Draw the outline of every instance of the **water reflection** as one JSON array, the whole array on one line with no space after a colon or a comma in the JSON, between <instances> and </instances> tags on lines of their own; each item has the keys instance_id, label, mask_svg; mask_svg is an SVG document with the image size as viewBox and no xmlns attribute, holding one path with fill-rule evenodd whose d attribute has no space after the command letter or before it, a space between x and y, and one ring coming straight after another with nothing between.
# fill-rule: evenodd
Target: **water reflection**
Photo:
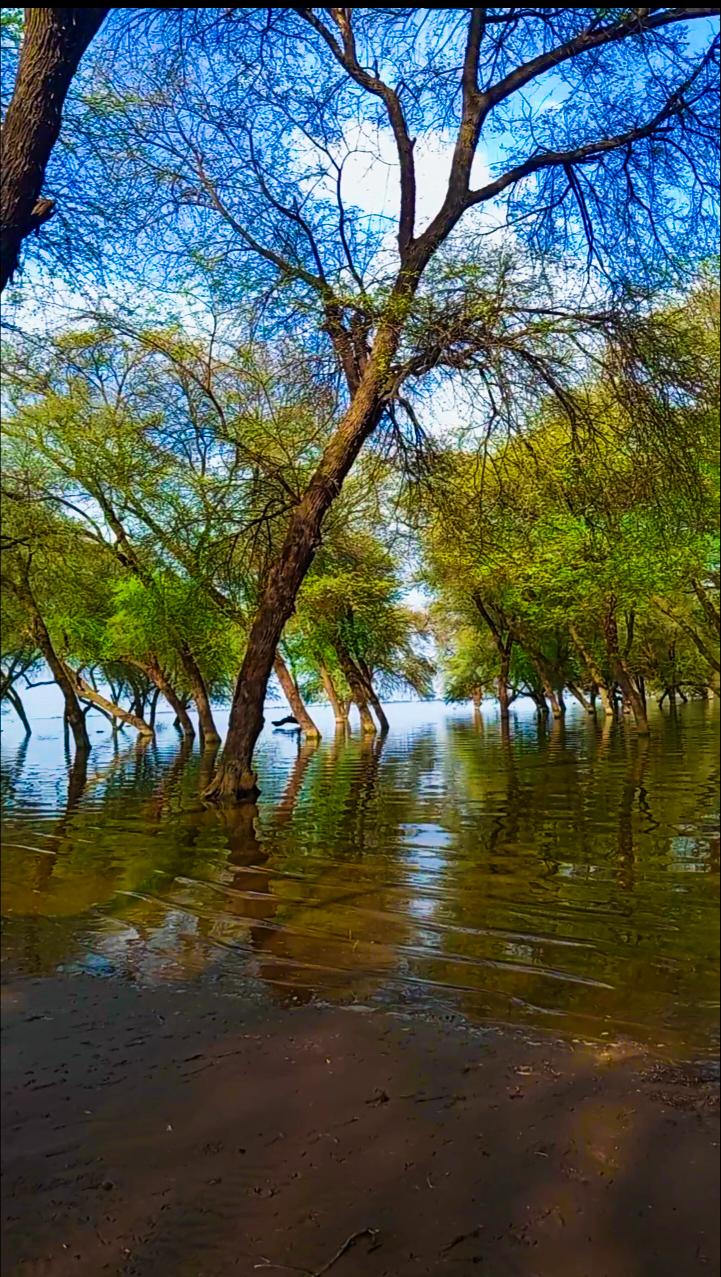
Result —
<instances>
[{"instance_id":1,"label":"water reflection","mask_svg":"<svg viewBox=\"0 0 721 1277\"><path fill-rule=\"evenodd\" d=\"M657 716L650 739L639 740L626 725L574 715L546 723L519 713L503 724L487 713L450 714L436 706L397 707L389 736L361 739L341 731L317 744L266 737L261 749L262 800L229 813L207 808L200 799L215 758L165 732L152 745L119 744L117 736L100 739L89 762L65 763L61 731L38 746L35 737L6 745L2 762L4 959L6 970L32 975L77 968L149 982L209 979L248 997L348 1000L542 1025L583 1036L624 1033L683 1051L713 1049L717 1040L718 885L717 710L690 703L673 716Z\"/></svg>"}]
</instances>

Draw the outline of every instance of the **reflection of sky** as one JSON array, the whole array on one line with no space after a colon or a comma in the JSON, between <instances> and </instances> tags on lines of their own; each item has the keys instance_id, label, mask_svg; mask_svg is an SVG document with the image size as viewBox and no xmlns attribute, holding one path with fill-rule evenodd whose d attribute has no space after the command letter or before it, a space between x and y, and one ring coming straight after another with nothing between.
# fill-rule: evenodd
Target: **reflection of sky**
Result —
<instances>
[{"instance_id":1,"label":"reflection of sky","mask_svg":"<svg viewBox=\"0 0 721 1277\"><path fill-rule=\"evenodd\" d=\"M407 849L405 861L406 883L411 889L438 888L440 878L447 865L447 857L442 854L443 849L450 847L453 841L453 835L437 824L427 823L415 823L399 825L399 850ZM433 918L437 909L437 900L431 895L409 896L407 908L410 914L421 921Z\"/></svg>"},{"instance_id":2,"label":"reflection of sky","mask_svg":"<svg viewBox=\"0 0 721 1277\"><path fill-rule=\"evenodd\" d=\"M677 864L676 868L689 872L704 872L706 867L701 846L698 839L681 835L670 839L670 850Z\"/></svg>"}]
</instances>

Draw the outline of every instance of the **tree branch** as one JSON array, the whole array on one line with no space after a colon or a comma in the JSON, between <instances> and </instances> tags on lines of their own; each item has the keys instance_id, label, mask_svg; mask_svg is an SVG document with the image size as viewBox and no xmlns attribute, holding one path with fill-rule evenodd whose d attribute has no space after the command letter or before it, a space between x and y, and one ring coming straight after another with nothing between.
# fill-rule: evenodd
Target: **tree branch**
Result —
<instances>
[{"instance_id":1,"label":"tree branch","mask_svg":"<svg viewBox=\"0 0 721 1277\"><path fill-rule=\"evenodd\" d=\"M400 253L402 259L414 238L416 197L416 185L414 155L414 140L410 136L398 93L378 76L371 73L359 63L351 20L351 8L331 8L327 10L341 35L342 44L309 7L294 6L297 12L323 39L338 62L358 85L384 103L396 144L400 169L401 194L398 239Z\"/></svg>"}]
</instances>

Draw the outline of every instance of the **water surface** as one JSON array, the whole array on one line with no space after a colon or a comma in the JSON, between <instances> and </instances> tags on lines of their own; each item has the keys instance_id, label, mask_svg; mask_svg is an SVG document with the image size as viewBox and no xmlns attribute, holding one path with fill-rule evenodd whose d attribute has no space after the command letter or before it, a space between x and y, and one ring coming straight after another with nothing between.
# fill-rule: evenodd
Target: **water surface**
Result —
<instances>
[{"instance_id":1,"label":"water surface","mask_svg":"<svg viewBox=\"0 0 721 1277\"><path fill-rule=\"evenodd\" d=\"M78 970L151 984L208 980L239 996L288 1002L318 999L534 1026L585 1038L628 1037L682 1055L706 1055L718 1047L718 707L695 702L674 717L655 713L650 741L638 740L627 723L594 722L572 711L563 724L541 725L522 704L504 732L492 707L481 716L436 704L390 705L391 732L384 741L338 735L322 710L317 716L326 735L317 748L267 729L260 743L260 804L227 815L204 807L198 798L210 761L182 748L167 718L154 745L139 747L131 734L113 737L92 717L94 747L86 772L69 765L58 720L37 721L31 740L22 743L6 718L2 768L3 961L5 978Z\"/></svg>"}]
</instances>

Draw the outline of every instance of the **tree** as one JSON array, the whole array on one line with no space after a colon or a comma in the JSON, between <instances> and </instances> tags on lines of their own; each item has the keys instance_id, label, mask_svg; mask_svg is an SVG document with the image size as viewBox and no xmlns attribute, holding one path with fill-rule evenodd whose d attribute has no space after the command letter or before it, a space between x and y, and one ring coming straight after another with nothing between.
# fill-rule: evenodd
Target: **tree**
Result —
<instances>
[{"instance_id":1,"label":"tree","mask_svg":"<svg viewBox=\"0 0 721 1277\"><path fill-rule=\"evenodd\" d=\"M337 689L338 673L358 710L364 734L375 734L372 709L383 732L389 728L378 691L409 688L421 696L432 695L433 665L420 647L425 631L425 620L403 605L401 576L389 550L368 532L348 525L328 537L299 595L297 613L288 629L288 641L297 636L307 661L318 669L323 686L327 689L338 720L343 718Z\"/></svg>"},{"instance_id":2,"label":"tree","mask_svg":"<svg viewBox=\"0 0 721 1277\"><path fill-rule=\"evenodd\" d=\"M458 635L458 655L466 688L469 676L481 683L490 681L478 621L494 644L502 714L507 714L510 682L525 689L543 709L548 699L556 716L562 715L564 686L589 710L598 693L605 709L612 712L617 692L641 732L647 731L645 681L668 691L682 684L681 670L686 666L690 685L702 685L705 677L689 666L688 637L713 670L717 671L718 610L714 598L718 544L717 307L708 308L704 282L680 305L655 314L647 339L657 358L654 378L630 390L611 362L597 379L574 392L582 412L560 415L553 400L541 406L525 435L498 445L482 466L472 452L459 450L440 459L419 522L426 553L426 575L452 619L450 642ZM677 626L659 634L661 616ZM639 431L639 416L644 416L649 428Z\"/></svg>"},{"instance_id":3,"label":"tree","mask_svg":"<svg viewBox=\"0 0 721 1277\"><path fill-rule=\"evenodd\" d=\"M231 709L228 740L209 797L232 801L257 788L251 757L263 721L262 704L280 638L321 539L324 520L365 443L408 420L415 435L417 383L448 370L468 369L491 421L499 382L482 372L508 347L508 336L474 276L481 225L474 213L495 202L527 244L560 255L585 243L590 264L623 285L676 269L680 241L706 251L713 180L717 39L686 41L687 25L709 17L711 10L514 10L513 15L478 9L462 13L301 9L274 13L270 22L248 10L204 11L168 23L150 73L141 40L128 62L97 78L105 110L87 113L90 171L103 174L91 184L116 203L104 249L126 268L139 249L154 265L171 262L223 298L262 297L267 326L297 327L313 360L332 360L342 376L342 410L317 464L305 477L249 619L248 641ZM343 197L343 157L355 147L349 136L365 130L393 137L400 185L396 253L379 218L363 218ZM437 207L422 226L416 140L439 130L452 137L449 179ZM488 180L474 180L480 139L499 138ZM534 377L560 389L552 361L535 359ZM191 46L204 64L202 84L183 72ZM552 82L561 97L558 111L545 111L541 95ZM462 242L471 286L458 289L457 261ZM182 54L177 53L177 21L185 23ZM681 184L690 193L683 209L676 198Z\"/></svg>"},{"instance_id":4,"label":"tree","mask_svg":"<svg viewBox=\"0 0 721 1277\"><path fill-rule=\"evenodd\" d=\"M0 187L0 292L4 289L17 268L22 241L33 231L37 232L54 210L54 201L40 198L46 167L60 130L65 97L83 55L108 13L105 8L27 8L25 12L23 35L13 92L2 127L2 183Z\"/></svg>"},{"instance_id":5,"label":"tree","mask_svg":"<svg viewBox=\"0 0 721 1277\"><path fill-rule=\"evenodd\" d=\"M16 596L10 593L4 600L0 613L0 702L8 701L21 721L27 735L31 735L31 728L20 693L19 685L21 679L27 682L32 675L36 674L42 663L42 656L28 631L24 610Z\"/></svg>"}]
</instances>

